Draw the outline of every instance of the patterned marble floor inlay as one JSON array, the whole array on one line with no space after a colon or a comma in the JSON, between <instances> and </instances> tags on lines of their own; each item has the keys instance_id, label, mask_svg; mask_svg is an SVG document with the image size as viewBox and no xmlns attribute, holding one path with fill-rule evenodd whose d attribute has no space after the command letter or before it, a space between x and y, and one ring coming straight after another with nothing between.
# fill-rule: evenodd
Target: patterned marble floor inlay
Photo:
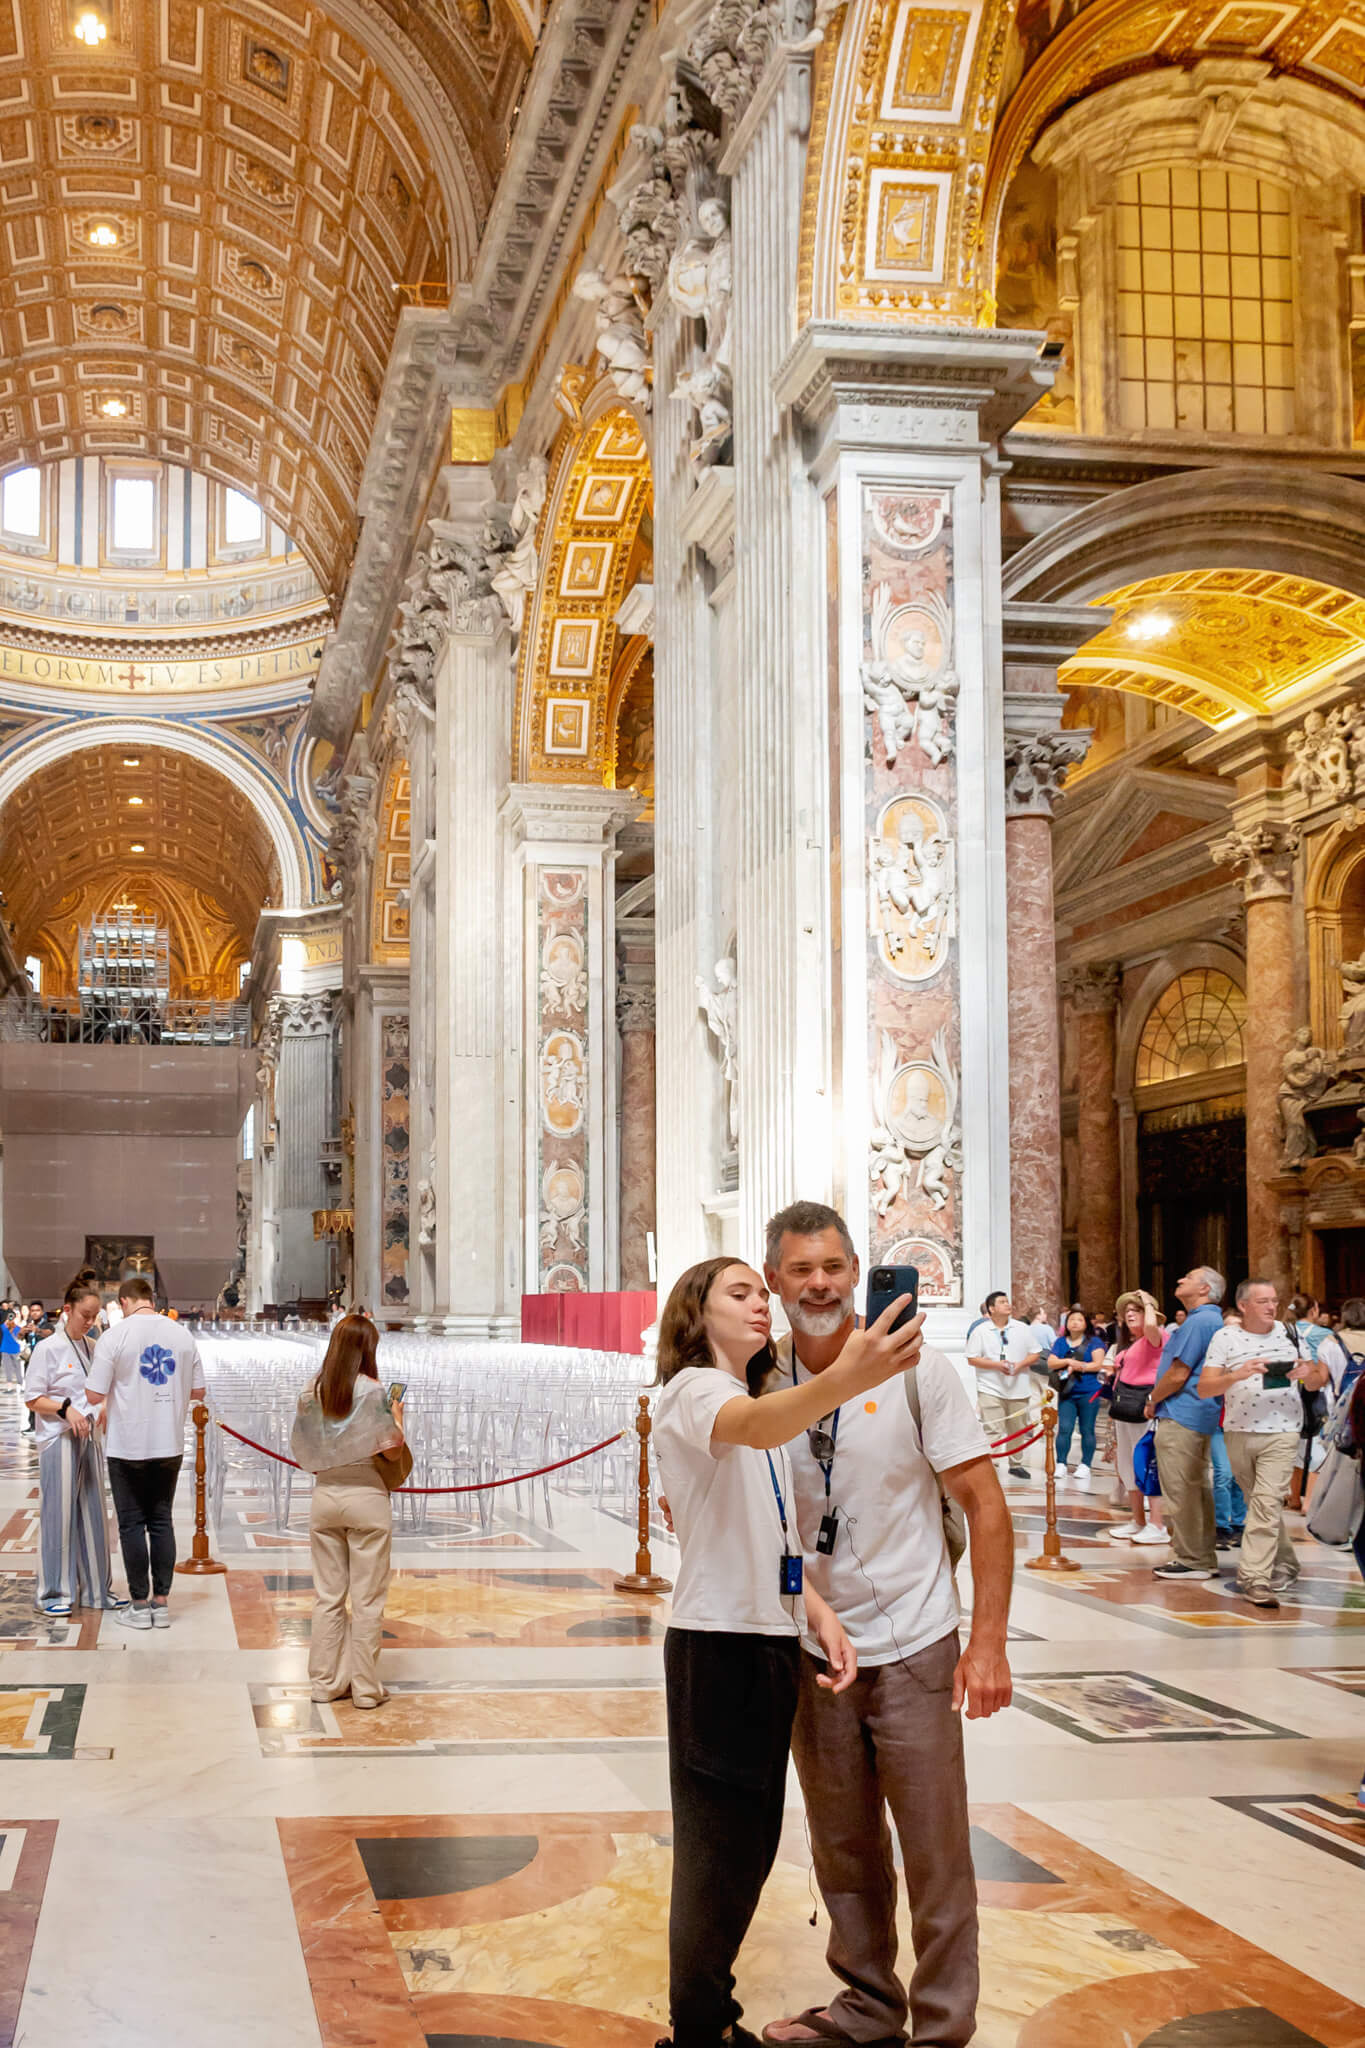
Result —
<instances>
[{"instance_id":1,"label":"patterned marble floor inlay","mask_svg":"<svg viewBox=\"0 0 1365 2048\"><path fill-rule=\"evenodd\" d=\"M385 1614L383 1644L397 1648L447 1648L460 1646L553 1647L662 1642L668 1610L660 1600L614 1593L612 1571L457 1569L425 1571L400 1569L393 1573ZM241 1649L264 1649L308 1643L313 1595L309 1572L231 1571L227 1581L238 1644Z\"/></svg>"},{"instance_id":2,"label":"patterned marble floor inlay","mask_svg":"<svg viewBox=\"0 0 1365 2048\"><path fill-rule=\"evenodd\" d=\"M1224 1795L1219 1802L1320 1850L1365 1872L1365 1812L1350 1797L1330 1798L1317 1794L1278 1796L1259 1795Z\"/></svg>"},{"instance_id":3,"label":"patterned marble floor inlay","mask_svg":"<svg viewBox=\"0 0 1365 2048\"><path fill-rule=\"evenodd\" d=\"M1295 1675L1308 1678L1365 1700L1365 1665L1335 1667L1303 1668L1296 1671Z\"/></svg>"},{"instance_id":4,"label":"patterned marble floor inlay","mask_svg":"<svg viewBox=\"0 0 1365 2048\"><path fill-rule=\"evenodd\" d=\"M1226 1579L1185 1583L1154 1579L1147 1563L1138 1564L1127 1546L1105 1545L1114 1562L1107 1567L1090 1557L1081 1572L1064 1580L1037 1575L1040 1591L1051 1597L1098 1612L1120 1612L1124 1618L1167 1634L1266 1632L1365 1628L1365 1589L1358 1576L1344 1576L1331 1562L1307 1564L1293 1590L1280 1596L1279 1610L1259 1610L1237 1595L1231 1566Z\"/></svg>"},{"instance_id":5,"label":"patterned marble floor inlay","mask_svg":"<svg viewBox=\"0 0 1365 2048\"><path fill-rule=\"evenodd\" d=\"M9 2048L15 2037L22 1996L56 1833L56 1823L50 1820L0 1821L0 2048Z\"/></svg>"},{"instance_id":6,"label":"patterned marble floor inlay","mask_svg":"<svg viewBox=\"0 0 1365 2048\"><path fill-rule=\"evenodd\" d=\"M433 2042L539 2048L651 2048L665 2022L669 1816L640 1813L286 1820L277 1823L324 2043L382 2043L384 2048L429 2048ZM1365 2011L1102 1859L1014 1806L973 1809L982 1923L982 2003L976 2048L1104 2048L1160 2042L1162 2048L1294 2048L1361 2048ZM737 1971L750 2026L829 1997L824 1924L812 1930L807 1855L800 1819L794 1815Z\"/></svg>"},{"instance_id":7,"label":"patterned marble floor inlay","mask_svg":"<svg viewBox=\"0 0 1365 2048\"><path fill-rule=\"evenodd\" d=\"M1017 1675L1014 1681L1014 1706L1090 1743L1293 1738L1299 1733L1132 1671L1104 1671L1061 1675Z\"/></svg>"},{"instance_id":8,"label":"patterned marble floor inlay","mask_svg":"<svg viewBox=\"0 0 1365 2048\"><path fill-rule=\"evenodd\" d=\"M47 1616L36 1610L34 1604L35 1580L32 1572L2 1571L0 1575L0 1650L23 1651L38 1649L95 1649L99 1637L101 1618L100 1611L78 1609L69 1617Z\"/></svg>"},{"instance_id":9,"label":"patterned marble floor inlay","mask_svg":"<svg viewBox=\"0 0 1365 2048\"><path fill-rule=\"evenodd\" d=\"M367 1756L376 1754L459 1755L502 1751L590 1752L616 1748L660 1750L666 1739L663 1693L657 1685L630 1687L482 1687L389 1680L389 1701L379 1710L357 1710L347 1698L323 1704L312 1702L307 1684L252 1684L250 1694L263 1755Z\"/></svg>"},{"instance_id":10,"label":"patterned marble floor inlay","mask_svg":"<svg viewBox=\"0 0 1365 2048\"><path fill-rule=\"evenodd\" d=\"M60 1760L73 1758L86 1691L84 1684L51 1686L0 1684L0 1760Z\"/></svg>"}]
</instances>

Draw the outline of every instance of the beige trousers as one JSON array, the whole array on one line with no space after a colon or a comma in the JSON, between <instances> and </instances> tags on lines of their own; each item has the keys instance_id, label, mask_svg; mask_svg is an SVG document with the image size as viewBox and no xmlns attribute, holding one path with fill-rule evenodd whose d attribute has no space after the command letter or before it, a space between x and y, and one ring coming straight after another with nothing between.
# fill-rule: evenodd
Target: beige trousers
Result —
<instances>
[{"instance_id":1,"label":"beige trousers","mask_svg":"<svg viewBox=\"0 0 1365 2048\"><path fill-rule=\"evenodd\" d=\"M1018 1381L1020 1392L1019 1398L1005 1398L990 1390L978 1389L978 1403L980 1419L988 1437L993 1443L1005 1437L1015 1435L1027 1426L1029 1418L1029 1381L1021 1374ZM1008 1455L1000 1458L999 1464L1013 1466L1027 1464L1027 1455L1021 1445L1010 1447Z\"/></svg>"},{"instance_id":2,"label":"beige trousers","mask_svg":"<svg viewBox=\"0 0 1365 2048\"><path fill-rule=\"evenodd\" d=\"M1268 1591L1273 1573L1291 1579L1298 1577L1299 1564L1285 1526L1283 1503L1302 1444L1297 1432L1260 1433L1224 1430L1232 1471L1246 1498L1246 1522L1238 1559L1238 1583L1249 1590Z\"/></svg>"},{"instance_id":3,"label":"beige trousers","mask_svg":"<svg viewBox=\"0 0 1365 2048\"><path fill-rule=\"evenodd\" d=\"M311 1558L316 1597L312 1621L309 1673L313 1700L324 1701L339 1697L349 1689L356 1706L376 1707L385 1695L377 1670L382 1624L389 1582L392 1514L389 1493L377 1469L369 1463L336 1467L317 1476L310 1518Z\"/></svg>"},{"instance_id":4,"label":"beige trousers","mask_svg":"<svg viewBox=\"0 0 1365 2048\"><path fill-rule=\"evenodd\" d=\"M1155 1439L1165 1523L1177 1564L1217 1572L1213 1504L1210 1437L1171 1419L1157 1419Z\"/></svg>"}]
</instances>

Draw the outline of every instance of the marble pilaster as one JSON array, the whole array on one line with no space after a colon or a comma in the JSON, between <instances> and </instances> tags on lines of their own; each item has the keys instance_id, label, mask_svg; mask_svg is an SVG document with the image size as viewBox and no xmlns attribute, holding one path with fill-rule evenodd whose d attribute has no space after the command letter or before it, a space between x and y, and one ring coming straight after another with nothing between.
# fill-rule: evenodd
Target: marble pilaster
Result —
<instances>
[{"instance_id":1,"label":"marble pilaster","mask_svg":"<svg viewBox=\"0 0 1365 2048\"><path fill-rule=\"evenodd\" d=\"M1119 1118L1115 1097L1116 1061L1116 1020L1120 975L1114 963L1099 963L1071 970L1063 983L1077 1023L1078 1151L1079 1202L1077 1287L1080 1301L1092 1314L1108 1316L1120 1289L1121 1163Z\"/></svg>"},{"instance_id":2,"label":"marble pilaster","mask_svg":"<svg viewBox=\"0 0 1365 2048\"><path fill-rule=\"evenodd\" d=\"M651 1288L648 1241L656 1226L656 1096L655 998L653 990L624 982L617 992L617 1020L620 1037L619 1122L620 1287L635 1290Z\"/></svg>"},{"instance_id":3,"label":"marble pilaster","mask_svg":"<svg viewBox=\"0 0 1365 2048\"><path fill-rule=\"evenodd\" d=\"M1246 1173L1249 1270L1253 1276L1274 1279L1283 1297L1296 1284L1280 1198L1271 1184L1280 1170L1283 1139L1278 1099L1285 1057L1296 1027L1294 873L1299 841L1299 826L1265 819L1240 825L1210 846L1213 860L1241 875L1246 905Z\"/></svg>"},{"instance_id":4,"label":"marble pilaster","mask_svg":"<svg viewBox=\"0 0 1365 2048\"><path fill-rule=\"evenodd\" d=\"M398 1207L395 1195L396 1173L387 1171L390 1158L405 1170L408 1150L402 1118L385 1098L394 1085L386 1076L386 1065L393 1066L394 1038L406 1025L409 1014L409 984L407 970L363 965L357 971L349 1072L355 1109L353 1303L369 1307L377 1317L406 1314L407 1292L385 1289L398 1275L406 1286L407 1211ZM399 1243L388 1249L386 1270L386 1238L391 1226Z\"/></svg>"},{"instance_id":5,"label":"marble pilaster","mask_svg":"<svg viewBox=\"0 0 1365 2048\"><path fill-rule=\"evenodd\" d=\"M502 814L521 877L522 1123L525 1227L523 1292L601 1291L614 1284L618 1269L617 1063L611 997L615 982L613 867L616 829L639 811L639 797L596 787L515 783L508 791Z\"/></svg>"}]
</instances>

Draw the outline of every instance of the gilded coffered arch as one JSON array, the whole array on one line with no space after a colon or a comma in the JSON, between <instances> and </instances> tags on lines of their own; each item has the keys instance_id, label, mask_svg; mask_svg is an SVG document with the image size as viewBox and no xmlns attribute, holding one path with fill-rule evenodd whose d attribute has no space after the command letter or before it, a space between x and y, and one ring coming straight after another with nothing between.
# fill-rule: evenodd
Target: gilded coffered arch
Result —
<instances>
[{"instance_id":1,"label":"gilded coffered arch","mask_svg":"<svg viewBox=\"0 0 1365 2048\"><path fill-rule=\"evenodd\" d=\"M339 588L355 538L355 499L399 313L405 301L468 273L501 158L506 118L526 60L521 33L503 7L421 0L389 11L376 0L336 0L330 9L242 0L216 8L186 0L109 0L106 39L92 50L73 38L68 8L51 0L0 0L0 165L4 250L0 282L0 467L87 454L152 458L192 467L253 494L305 553L327 591Z\"/></svg>"},{"instance_id":2,"label":"gilded coffered arch","mask_svg":"<svg viewBox=\"0 0 1365 2048\"><path fill-rule=\"evenodd\" d=\"M652 475L644 433L632 411L615 404L582 427L564 429L541 527L539 580L521 644L516 715L518 778L527 781L607 782L614 780L615 730L622 635L616 616L633 580L648 580Z\"/></svg>"}]
</instances>

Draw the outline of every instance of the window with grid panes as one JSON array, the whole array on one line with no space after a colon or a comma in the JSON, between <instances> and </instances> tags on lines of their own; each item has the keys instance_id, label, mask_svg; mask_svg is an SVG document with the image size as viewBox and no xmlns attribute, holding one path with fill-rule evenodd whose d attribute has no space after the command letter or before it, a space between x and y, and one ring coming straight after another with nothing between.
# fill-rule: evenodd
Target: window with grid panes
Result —
<instances>
[{"instance_id":1,"label":"window with grid panes","mask_svg":"<svg viewBox=\"0 0 1365 2048\"><path fill-rule=\"evenodd\" d=\"M1126 174L1117 181L1117 213L1119 426L1126 428L1276 436L1294 433L1292 261L1290 199L1286 189L1253 175L1216 169L1167 167Z\"/></svg>"}]
</instances>

